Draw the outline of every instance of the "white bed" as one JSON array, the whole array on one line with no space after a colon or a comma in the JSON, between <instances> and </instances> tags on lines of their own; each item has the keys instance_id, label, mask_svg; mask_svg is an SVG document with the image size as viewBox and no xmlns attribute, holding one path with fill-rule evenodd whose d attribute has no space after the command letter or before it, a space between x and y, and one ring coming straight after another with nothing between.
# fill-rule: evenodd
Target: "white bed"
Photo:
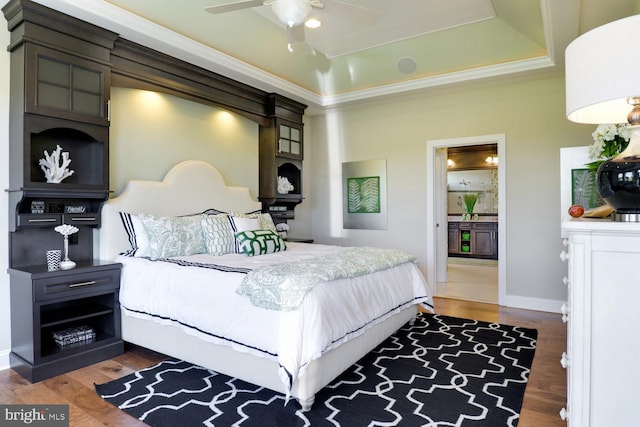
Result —
<instances>
[{"instance_id":1,"label":"white bed","mask_svg":"<svg viewBox=\"0 0 640 427\"><path fill-rule=\"evenodd\" d=\"M206 339L175 322L150 318L124 309L122 316L122 335L124 340L273 390L290 395L298 400L303 410L308 410L313 403L315 394L337 376L415 316L417 309L417 302L402 305L362 328L308 363L290 387L282 378L282 365L277 359L260 356L259 352L247 351L240 346L222 344L220 340ZM121 195L110 200L102 208L102 227L98 230L97 249L100 259L114 260L131 247L120 217L120 212L152 214L166 216L177 216L198 213L212 208L228 212L252 212L260 209L260 203L253 200L247 188L228 187L217 169L207 163L199 161L187 161L174 166L162 182L150 181L130 181ZM137 264L147 261L139 259L132 260L124 259L122 293L126 296ZM367 301L354 301L358 312L368 305ZM423 286L427 304L432 302L425 283ZM290 243L290 253L294 253L296 244ZM416 267L420 279L413 278L417 281L424 281ZM303 253L305 244L298 244Z\"/></svg>"}]
</instances>

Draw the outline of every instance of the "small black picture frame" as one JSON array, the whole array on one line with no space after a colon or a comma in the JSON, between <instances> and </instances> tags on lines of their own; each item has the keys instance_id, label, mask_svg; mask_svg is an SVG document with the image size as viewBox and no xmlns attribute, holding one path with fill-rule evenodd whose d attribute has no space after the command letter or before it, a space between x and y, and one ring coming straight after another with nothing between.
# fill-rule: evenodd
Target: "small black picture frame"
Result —
<instances>
[{"instance_id":1,"label":"small black picture frame","mask_svg":"<svg viewBox=\"0 0 640 427\"><path fill-rule=\"evenodd\" d=\"M30 206L30 210L31 214L44 214L45 212L45 202L41 200L32 200Z\"/></svg>"}]
</instances>

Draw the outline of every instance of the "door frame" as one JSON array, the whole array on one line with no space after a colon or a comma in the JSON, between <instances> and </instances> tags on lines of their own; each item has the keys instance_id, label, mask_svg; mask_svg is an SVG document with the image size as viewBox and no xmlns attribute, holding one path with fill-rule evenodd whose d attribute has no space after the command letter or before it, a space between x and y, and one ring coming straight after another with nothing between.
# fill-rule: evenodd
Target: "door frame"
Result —
<instances>
[{"instance_id":1,"label":"door frame","mask_svg":"<svg viewBox=\"0 0 640 427\"><path fill-rule=\"evenodd\" d=\"M488 135L432 140L427 141L427 160L426 164L427 186L426 204L427 252L427 281L433 295L436 295L437 272L446 269L446 260L447 242L446 238L447 234L446 175L446 157L438 154L438 150L449 147L478 145L483 144L497 144L498 166L498 305L506 305L506 285L507 281L506 270L506 172L506 139L505 134Z\"/></svg>"}]
</instances>

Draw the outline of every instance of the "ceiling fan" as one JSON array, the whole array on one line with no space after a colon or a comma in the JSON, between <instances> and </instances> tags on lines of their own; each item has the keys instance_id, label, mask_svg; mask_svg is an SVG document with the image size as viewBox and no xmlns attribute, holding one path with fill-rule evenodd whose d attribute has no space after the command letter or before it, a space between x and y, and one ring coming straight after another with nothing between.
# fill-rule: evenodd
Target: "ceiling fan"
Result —
<instances>
[{"instance_id":1,"label":"ceiling fan","mask_svg":"<svg viewBox=\"0 0 640 427\"><path fill-rule=\"evenodd\" d=\"M242 0L208 7L204 10L214 14L220 14L253 7L264 6L271 6L272 10L279 20L287 27L288 43L288 48L291 52L293 42L303 42L305 38L304 22L309 18L312 13L313 9L325 9L325 2L329 4L332 13L341 15L360 20L370 20L377 18L373 11L362 7L344 3L338 0Z\"/></svg>"}]
</instances>

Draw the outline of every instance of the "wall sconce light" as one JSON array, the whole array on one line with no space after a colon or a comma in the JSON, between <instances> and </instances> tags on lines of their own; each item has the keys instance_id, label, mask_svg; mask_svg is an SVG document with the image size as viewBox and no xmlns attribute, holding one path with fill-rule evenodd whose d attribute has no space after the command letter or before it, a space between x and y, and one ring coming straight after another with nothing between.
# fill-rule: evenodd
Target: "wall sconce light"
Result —
<instances>
[{"instance_id":1,"label":"wall sconce light","mask_svg":"<svg viewBox=\"0 0 640 427\"><path fill-rule=\"evenodd\" d=\"M455 166L455 162L451 159L447 159L447 167L453 167Z\"/></svg>"},{"instance_id":2,"label":"wall sconce light","mask_svg":"<svg viewBox=\"0 0 640 427\"><path fill-rule=\"evenodd\" d=\"M584 34L573 41L565 51L566 107L567 119L579 123L602 124L615 124L627 121L630 125L630 141L626 149L616 157L603 163L599 168L597 174L597 188L600 195L615 211L613 219L619 221L640 221L640 77L640 51L637 47L637 42L640 38L640 15L635 15L599 27Z\"/></svg>"}]
</instances>

